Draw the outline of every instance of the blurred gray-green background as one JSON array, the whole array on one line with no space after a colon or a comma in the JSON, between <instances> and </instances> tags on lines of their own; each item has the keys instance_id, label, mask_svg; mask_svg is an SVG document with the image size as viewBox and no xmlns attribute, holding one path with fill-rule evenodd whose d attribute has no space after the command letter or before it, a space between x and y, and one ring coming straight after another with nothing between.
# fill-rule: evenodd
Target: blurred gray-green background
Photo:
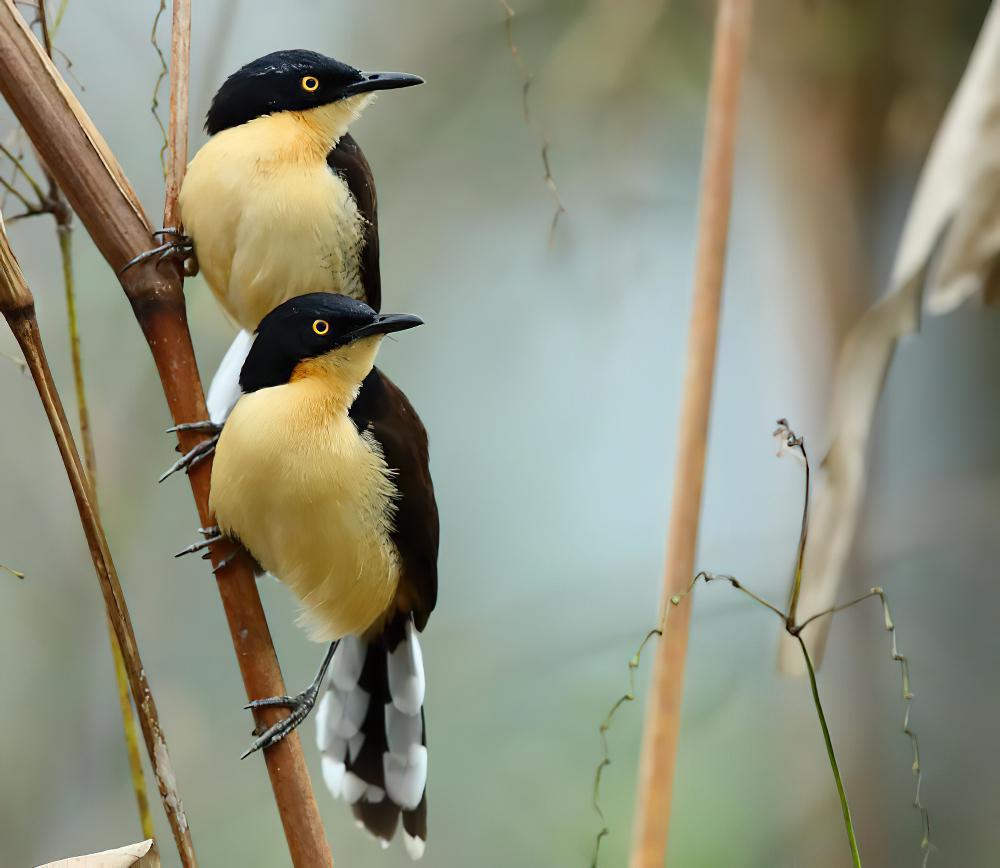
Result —
<instances>
[{"instance_id":1,"label":"blurred gray-green background","mask_svg":"<svg viewBox=\"0 0 1000 868\"><path fill-rule=\"evenodd\" d=\"M626 661L655 618L689 303L699 160L713 5L692 0L520 0L515 35L535 77L528 128L499 3L203 0L194 4L191 153L204 141L200 122L217 84L240 64L277 48L310 47L364 67L424 74L426 87L382 96L353 129L378 177L385 310L418 312L429 325L386 346L380 362L409 394L431 431L433 468L442 516L441 599L427 632L430 840L425 862L434 867L587 866L599 822L589 805L601 718L626 685ZM916 174L986 12L987 0L760 0L746 86L699 565L734 574L773 600L784 600L797 537L802 481L797 464L773 459L772 422L787 415L818 457L824 451L831 368L844 332L882 288ZM926 326L900 349L877 418L869 492L845 593L886 587L911 669L934 844L930 865L985 866L1000 861L1000 781L997 603L1000 414L995 409L1000 323L995 313L969 307ZM184 479L154 483L174 456L169 420L150 356L114 278L81 229L75 236L83 347L106 523L203 865L287 865L286 850L261 761L238 761L251 727L218 594L203 562L170 557L195 537L196 518ZM0 357L0 561L25 572L24 583L0 573L0 864L21 867L139 840L101 604L66 480L29 378ZM696 597L670 855L672 866L839 866L849 862L838 805L806 684L776 675L774 619L723 587L705 588ZM899 680L876 604L836 619L820 681L867 865L918 865L919 839ZM159 64L147 38L157 3L71 0L57 43L71 60L75 87L153 216L163 207L158 132L148 108ZM47 348L71 418L75 415L58 256L49 219L12 225L11 238L35 294ZM642 711L636 703L617 716L602 796L610 827L601 864L626 864ZM401 845L381 852L323 790L310 722L302 732L337 865L407 865ZM267 578L259 584L287 681L295 688L311 677L321 654L294 626L294 607L283 587ZM203 372L213 370L232 334L200 278L187 283L190 321ZM544 184L537 128L551 140L551 167L568 209L548 246L553 202ZM156 807L166 865L176 865L165 820ZM0 327L0 351L15 352L14 340ZM0 136L15 127L2 108Z\"/></svg>"}]
</instances>

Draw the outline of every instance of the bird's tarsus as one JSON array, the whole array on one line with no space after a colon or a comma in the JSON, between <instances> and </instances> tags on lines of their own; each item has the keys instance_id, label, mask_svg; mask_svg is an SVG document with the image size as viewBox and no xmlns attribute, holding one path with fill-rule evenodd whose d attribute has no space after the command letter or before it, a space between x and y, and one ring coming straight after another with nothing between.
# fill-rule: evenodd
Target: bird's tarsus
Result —
<instances>
[{"instance_id":1,"label":"bird's tarsus","mask_svg":"<svg viewBox=\"0 0 1000 868\"><path fill-rule=\"evenodd\" d=\"M279 696L251 701L245 708L249 710L270 707L286 707L290 709L290 714L262 731L255 729L253 734L257 736L246 751L240 756L243 760L255 752L278 743L294 730L304 721L315 705L318 691L318 685L314 685L295 697Z\"/></svg>"},{"instance_id":2,"label":"bird's tarsus","mask_svg":"<svg viewBox=\"0 0 1000 868\"><path fill-rule=\"evenodd\" d=\"M255 752L278 743L302 723L315 705L319 691L339 642L336 640L331 643L315 678L308 688L295 696L284 695L252 700L245 707L246 711L272 707L285 707L291 710L289 715L262 731L258 726L252 733L256 737L247 750L241 755L242 760Z\"/></svg>"}]
</instances>

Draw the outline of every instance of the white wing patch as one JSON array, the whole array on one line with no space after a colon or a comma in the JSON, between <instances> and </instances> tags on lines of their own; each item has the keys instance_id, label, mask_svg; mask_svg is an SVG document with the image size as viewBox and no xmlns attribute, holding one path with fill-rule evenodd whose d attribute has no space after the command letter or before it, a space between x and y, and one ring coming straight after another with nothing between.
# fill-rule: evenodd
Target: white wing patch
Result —
<instances>
[{"instance_id":1,"label":"white wing patch","mask_svg":"<svg viewBox=\"0 0 1000 868\"><path fill-rule=\"evenodd\" d=\"M253 343L253 337L249 332L241 330L237 335L224 356L212 380L206 401L210 420L221 425L226 419L241 395L239 380L242 367Z\"/></svg>"}]
</instances>

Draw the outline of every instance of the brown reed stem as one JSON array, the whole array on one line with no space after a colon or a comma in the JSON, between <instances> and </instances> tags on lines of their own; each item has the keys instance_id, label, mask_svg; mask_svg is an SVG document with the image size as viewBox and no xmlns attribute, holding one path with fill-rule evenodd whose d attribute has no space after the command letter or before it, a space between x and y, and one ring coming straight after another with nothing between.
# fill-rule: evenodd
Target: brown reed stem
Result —
<instances>
[{"instance_id":1,"label":"brown reed stem","mask_svg":"<svg viewBox=\"0 0 1000 868\"><path fill-rule=\"evenodd\" d=\"M163 226L180 228L178 197L186 169L188 148L190 56L191 0L174 0L172 10L170 81L167 163L166 161L164 216Z\"/></svg>"},{"instance_id":2,"label":"brown reed stem","mask_svg":"<svg viewBox=\"0 0 1000 868\"><path fill-rule=\"evenodd\" d=\"M698 242L687 359L662 590L661 624L671 599L688 585L694 570L727 241L740 88L751 20L752 0L720 0L716 21L704 149L698 225ZM689 630L691 601L688 597L677 609L671 629L657 645L640 763L638 796L630 868L662 868L667 850L670 811L680 727L683 678Z\"/></svg>"},{"instance_id":3,"label":"brown reed stem","mask_svg":"<svg viewBox=\"0 0 1000 868\"><path fill-rule=\"evenodd\" d=\"M7 236L0 225L0 307L18 343L33 378L68 475L105 603L106 611L122 650L132 694L135 701L148 754L183 866L190 868L197 865L189 827L176 786L176 782L154 700L146 678L126 603L96 508L95 499L78 452L47 362L34 311L34 301L7 241Z\"/></svg>"},{"instance_id":4,"label":"brown reed stem","mask_svg":"<svg viewBox=\"0 0 1000 868\"><path fill-rule=\"evenodd\" d=\"M116 274L130 259L153 245L150 223L110 149L16 11L13 0L0 0L0 89L96 245ZM206 419L207 413L188 328L178 266L146 262L125 272L119 278L153 355L173 421L177 423ZM250 563L244 556L215 575L248 698L258 698L286 693ZM263 755L294 866L329 866L332 862L297 733L264 751ZM202 527L213 523L208 508L210 461L204 461L188 473ZM255 713L256 725L266 727L288 712L278 709L264 709ZM203 439L203 433L179 432L180 447L186 452Z\"/></svg>"}]
</instances>

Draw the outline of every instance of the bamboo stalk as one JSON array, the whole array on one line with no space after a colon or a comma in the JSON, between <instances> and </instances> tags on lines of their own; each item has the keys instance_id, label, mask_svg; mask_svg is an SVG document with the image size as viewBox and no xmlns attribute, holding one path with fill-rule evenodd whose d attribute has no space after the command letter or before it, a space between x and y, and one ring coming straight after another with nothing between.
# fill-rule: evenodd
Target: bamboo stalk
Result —
<instances>
[{"instance_id":1,"label":"bamboo stalk","mask_svg":"<svg viewBox=\"0 0 1000 868\"><path fill-rule=\"evenodd\" d=\"M0 0L0 89L93 240L116 274L129 259L152 246L151 226L118 163L95 127L16 11L13 0ZM173 421L177 423L208 418L188 328L178 267L145 262L127 271L119 278L152 352ZM286 693L250 564L244 556L217 573L217 582L248 699ZM332 860L296 732L263 753L292 860L294 866L329 866ZM208 508L210 461L195 466L188 475L202 527L212 523ZM255 712L256 725L266 727L288 712L270 708ZM180 448L187 451L203 439L202 433L179 432Z\"/></svg>"},{"instance_id":2,"label":"bamboo stalk","mask_svg":"<svg viewBox=\"0 0 1000 868\"><path fill-rule=\"evenodd\" d=\"M688 347L662 593L661 622L673 598L688 586L694 571L718 333L730 209L734 155L741 81L751 21L752 0L720 0L716 21L703 158L695 274ZM691 598L685 598L671 618L671 628L657 645L640 764L636 813L630 868L662 868L668 841L670 811L680 727L683 678L690 623Z\"/></svg>"},{"instance_id":3,"label":"bamboo stalk","mask_svg":"<svg viewBox=\"0 0 1000 868\"><path fill-rule=\"evenodd\" d=\"M96 509L93 493L88 481L47 362L34 311L34 302L0 223L0 307L20 347L33 378L68 475L105 603L106 610L122 651L146 746L163 805L169 821L183 866L193 868L197 865L189 827L183 809L153 696L146 678L128 611L118 577Z\"/></svg>"}]
</instances>

